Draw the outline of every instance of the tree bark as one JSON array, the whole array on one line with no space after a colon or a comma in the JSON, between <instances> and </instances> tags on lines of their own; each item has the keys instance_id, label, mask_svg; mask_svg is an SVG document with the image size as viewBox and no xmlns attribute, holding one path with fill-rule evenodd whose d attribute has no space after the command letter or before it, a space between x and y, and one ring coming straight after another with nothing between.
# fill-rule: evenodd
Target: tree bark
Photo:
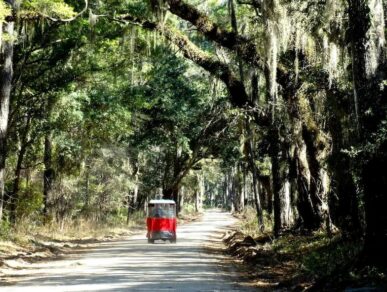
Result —
<instances>
[{"instance_id":1,"label":"tree bark","mask_svg":"<svg viewBox=\"0 0 387 292\"><path fill-rule=\"evenodd\" d=\"M89 211L90 201L90 167L89 162L87 157L85 160L85 195L84 208L88 214Z\"/></svg>"},{"instance_id":2,"label":"tree bark","mask_svg":"<svg viewBox=\"0 0 387 292\"><path fill-rule=\"evenodd\" d=\"M136 184L131 192L130 191L128 195L127 216L127 224L129 224L131 214L133 214L136 209L137 211L138 207L138 193L139 189L138 184Z\"/></svg>"},{"instance_id":3,"label":"tree bark","mask_svg":"<svg viewBox=\"0 0 387 292\"><path fill-rule=\"evenodd\" d=\"M178 203L177 201L178 207L180 211L183 210L184 203L185 197L185 188L183 185L179 191L178 196Z\"/></svg>"},{"instance_id":4,"label":"tree bark","mask_svg":"<svg viewBox=\"0 0 387 292\"><path fill-rule=\"evenodd\" d=\"M133 189L129 191L128 195L127 208L127 224L129 224L130 219L130 215L137 209L139 205L138 202L139 182L139 153L136 152L131 155L131 160L129 157L129 163L131 163L133 169L132 173L132 177L134 177L134 185Z\"/></svg>"},{"instance_id":5,"label":"tree bark","mask_svg":"<svg viewBox=\"0 0 387 292\"><path fill-rule=\"evenodd\" d=\"M26 120L26 125L21 137L20 146L18 157L14 174L13 189L10 195L10 203L9 201L10 206L9 211L10 209L10 221L15 225L17 218L16 210L17 212L17 206L19 198L19 191L21 174L23 161L29 145L31 144L31 141L28 141L28 137L30 129L31 118L29 115Z\"/></svg>"},{"instance_id":6,"label":"tree bark","mask_svg":"<svg viewBox=\"0 0 387 292\"><path fill-rule=\"evenodd\" d=\"M224 176L225 177L224 181L223 190L224 188L223 197L223 206L224 208L228 208L229 189L228 174L228 172L226 172Z\"/></svg>"},{"instance_id":7,"label":"tree bark","mask_svg":"<svg viewBox=\"0 0 387 292\"><path fill-rule=\"evenodd\" d=\"M52 134L50 129L49 132L45 134L44 149L44 167L45 167L43 175L43 202L44 206L43 211L44 216L47 218L49 213L49 209L48 207L50 195L52 190L53 184L55 177L55 170L53 169L52 160Z\"/></svg>"},{"instance_id":8,"label":"tree bark","mask_svg":"<svg viewBox=\"0 0 387 292\"><path fill-rule=\"evenodd\" d=\"M294 158L296 162L295 170L296 174L298 189L298 212L303 222L303 227L310 231L325 227L330 231L331 227L331 221L328 203L328 196L330 188L330 177L327 168L327 162L330 151L330 142L315 121L311 107L307 98L298 93L294 90L290 90L287 94L286 99L289 103L288 112L293 125L292 129L293 141L295 145L295 153Z\"/></svg>"},{"instance_id":9,"label":"tree bark","mask_svg":"<svg viewBox=\"0 0 387 292\"><path fill-rule=\"evenodd\" d=\"M280 171L279 148L280 148L279 143L279 131L276 125L272 125L271 129L269 134L271 147L270 148L271 168L272 180L273 192L273 196L274 204L273 202L274 218L274 233L277 237L281 234L282 230L281 213L281 196L280 194L282 186Z\"/></svg>"},{"instance_id":10,"label":"tree bark","mask_svg":"<svg viewBox=\"0 0 387 292\"><path fill-rule=\"evenodd\" d=\"M231 168L230 170L229 168L226 174L226 182L225 180L226 187L225 185L226 191L226 204L227 208L233 211L234 205L233 206L234 188L233 173L233 169Z\"/></svg>"},{"instance_id":11,"label":"tree bark","mask_svg":"<svg viewBox=\"0 0 387 292\"><path fill-rule=\"evenodd\" d=\"M2 220L3 212L3 207L5 187L5 166L7 154L7 148L6 143L8 126L9 108L11 91L12 87L13 71L14 36L14 21L8 21L2 25L3 35L5 32L9 36L7 39L3 39L3 45L2 52L0 55L0 66L1 64L0 73L0 221ZM8 3L14 8L15 4L15 0L9 0Z\"/></svg>"},{"instance_id":12,"label":"tree bark","mask_svg":"<svg viewBox=\"0 0 387 292\"><path fill-rule=\"evenodd\" d=\"M262 176L264 177L259 177L259 187L260 191L258 192L263 195L261 197L263 198L262 203L262 208L266 210L268 214L272 214L273 210L273 195L271 182L269 176Z\"/></svg>"},{"instance_id":13,"label":"tree bark","mask_svg":"<svg viewBox=\"0 0 387 292\"><path fill-rule=\"evenodd\" d=\"M202 204L204 196L204 188L205 188L204 184L204 180L203 175L198 173L196 177L197 179L197 189L195 192L195 211L198 212L202 212L202 208L203 208Z\"/></svg>"},{"instance_id":14,"label":"tree bark","mask_svg":"<svg viewBox=\"0 0 387 292\"><path fill-rule=\"evenodd\" d=\"M234 182L235 186L235 191L234 202L235 208L237 212L242 212L244 208L244 193L243 178L242 163L237 163L236 167L235 168Z\"/></svg>"},{"instance_id":15,"label":"tree bark","mask_svg":"<svg viewBox=\"0 0 387 292\"><path fill-rule=\"evenodd\" d=\"M172 187L167 189L163 189L163 199L165 199L172 200L176 202L176 216L178 216L181 210L179 202L179 186L174 186Z\"/></svg>"},{"instance_id":16,"label":"tree bark","mask_svg":"<svg viewBox=\"0 0 387 292\"><path fill-rule=\"evenodd\" d=\"M259 193L258 192L258 173L257 168L255 164L255 158L253 139L252 135L252 131L251 129L248 121L246 121L246 129L248 137L248 159L250 167L252 174L253 181L253 185L254 203L256 210L257 213L258 227L261 232L263 232L265 227L264 225L263 216L263 212Z\"/></svg>"},{"instance_id":17,"label":"tree bark","mask_svg":"<svg viewBox=\"0 0 387 292\"><path fill-rule=\"evenodd\" d=\"M246 194L245 179L245 174L244 167L243 163L240 163L239 166L239 190L240 192L238 205L239 207L239 212L243 212L243 211L245 208L245 198Z\"/></svg>"},{"instance_id":18,"label":"tree bark","mask_svg":"<svg viewBox=\"0 0 387 292\"><path fill-rule=\"evenodd\" d=\"M236 174L236 168L234 167L232 167L230 171L230 181L229 179L230 185L229 184L230 189L230 193L229 191L230 196L229 201L230 199L231 211L233 213L234 213L236 209L235 203L236 199L236 189L237 191L236 184L236 178L235 180Z\"/></svg>"}]
</instances>

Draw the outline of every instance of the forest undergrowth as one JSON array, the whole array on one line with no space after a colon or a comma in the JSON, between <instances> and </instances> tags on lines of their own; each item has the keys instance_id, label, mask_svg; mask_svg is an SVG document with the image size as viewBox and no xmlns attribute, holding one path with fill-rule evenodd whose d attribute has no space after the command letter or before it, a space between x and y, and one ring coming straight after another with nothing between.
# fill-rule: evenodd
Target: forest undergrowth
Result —
<instances>
[{"instance_id":1,"label":"forest undergrowth","mask_svg":"<svg viewBox=\"0 0 387 292\"><path fill-rule=\"evenodd\" d=\"M276 239L271 232L260 233L257 228L256 215L252 208L247 208L244 212L234 215L240 219L240 223L234 231L226 234L224 241L227 246L227 252L242 263L251 280L257 286L266 290L282 289L296 291L341 291L354 288L367 287L368 291L385 291L387 287L387 269L363 265L361 258L362 242L344 238L339 232L330 236L323 232L319 231L307 234L300 231L290 230L280 238Z\"/></svg>"}]
</instances>

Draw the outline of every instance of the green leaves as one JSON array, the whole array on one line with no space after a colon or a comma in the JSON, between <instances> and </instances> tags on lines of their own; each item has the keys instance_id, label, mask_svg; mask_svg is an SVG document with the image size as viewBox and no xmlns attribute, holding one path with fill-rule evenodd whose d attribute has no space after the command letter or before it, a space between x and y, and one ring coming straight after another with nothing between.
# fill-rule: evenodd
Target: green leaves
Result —
<instances>
[{"instance_id":1,"label":"green leaves","mask_svg":"<svg viewBox=\"0 0 387 292\"><path fill-rule=\"evenodd\" d=\"M4 1L0 1L0 23L4 22L5 18L10 15L11 15L11 10L9 6L5 4L5 2Z\"/></svg>"},{"instance_id":2,"label":"green leaves","mask_svg":"<svg viewBox=\"0 0 387 292\"><path fill-rule=\"evenodd\" d=\"M75 16L76 14L73 8L67 4L62 0L29 0L31 1L26 1L26 7L28 7L32 10L39 14L47 15L47 16L59 18L69 18Z\"/></svg>"}]
</instances>

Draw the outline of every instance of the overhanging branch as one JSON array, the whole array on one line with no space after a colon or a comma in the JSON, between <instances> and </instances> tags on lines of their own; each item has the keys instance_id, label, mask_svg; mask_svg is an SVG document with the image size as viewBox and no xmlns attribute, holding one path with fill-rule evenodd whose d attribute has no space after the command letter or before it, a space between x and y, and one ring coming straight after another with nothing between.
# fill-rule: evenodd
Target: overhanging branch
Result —
<instances>
[{"instance_id":1,"label":"overhanging branch","mask_svg":"<svg viewBox=\"0 0 387 292\"><path fill-rule=\"evenodd\" d=\"M137 18L130 15L126 15L118 18L119 20L137 24L146 29L155 30L161 33L165 38L178 47L184 56L198 65L224 82L229 92L231 99L231 103L235 106L240 107L244 107L247 105L252 106L245 89L244 85L234 74L231 70L228 65L216 59L207 53L203 51L190 41L187 36L184 35L178 31L166 25L150 21Z\"/></svg>"},{"instance_id":2,"label":"overhanging branch","mask_svg":"<svg viewBox=\"0 0 387 292\"><path fill-rule=\"evenodd\" d=\"M74 16L70 18L66 19L56 18L51 17L48 15L41 13L37 13L40 15L45 18L50 20L54 22L69 22L73 21L77 18L82 15L87 11L88 7L88 0L84 0L85 4L84 8L78 13Z\"/></svg>"},{"instance_id":3,"label":"overhanging branch","mask_svg":"<svg viewBox=\"0 0 387 292\"><path fill-rule=\"evenodd\" d=\"M239 54L240 58L246 63L251 65L263 71L270 69L264 59L261 58L258 53L258 49L254 41L233 31L228 31L222 28L203 13L195 7L180 0L165 0L168 5L169 11L179 17L189 22L197 28L199 32L211 40L226 48ZM288 86L286 82L289 78L287 70L280 64L278 64L277 72L278 82L281 86Z\"/></svg>"},{"instance_id":4,"label":"overhanging branch","mask_svg":"<svg viewBox=\"0 0 387 292\"><path fill-rule=\"evenodd\" d=\"M20 19L34 21L32 20L37 20L42 18L47 19L53 22L65 22L65 23L73 21L84 14L87 11L88 7L88 0L84 0L85 4L84 8L78 13L74 16L70 18L65 19L57 18L52 17L46 14L40 12L36 12L32 13L31 11L29 12L24 12L23 14L16 16L15 12L10 15L6 16L5 20L8 22L12 22L16 20L17 16Z\"/></svg>"},{"instance_id":5,"label":"overhanging branch","mask_svg":"<svg viewBox=\"0 0 387 292\"><path fill-rule=\"evenodd\" d=\"M201 12L193 6L180 0L166 0L166 2L169 6L168 8L170 12L191 23L204 35L209 39L228 49L239 53L241 57L245 62L263 70L265 66L265 62L259 57L256 45L252 40L240 35L235 32L225 30L209 19L205 14Z\"/></svg>"}]
</instances>

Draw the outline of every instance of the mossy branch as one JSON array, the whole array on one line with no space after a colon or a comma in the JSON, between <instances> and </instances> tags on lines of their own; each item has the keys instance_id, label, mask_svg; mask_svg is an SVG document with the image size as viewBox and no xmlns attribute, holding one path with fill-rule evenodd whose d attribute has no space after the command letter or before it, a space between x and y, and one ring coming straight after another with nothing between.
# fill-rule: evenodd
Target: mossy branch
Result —
<instances>
[{"instance_id":1,"label":"mossy branch","mask_svg":"<svg viewBox=\"0 0 387 292\"><path fill-rule=\"evenodd\" d=\"M130 15L127 15L116 18L121 21L126 21L140 26L146 29L155 30L161 33L165 38L178 47L184 56L224 82L229 92L232 105L239 107L252 106L249 98L247 94L243 83L237 78L228 65L216 59L209 54L203 51L190 41L187 36L186 36L176 29L163 24L141 19Z\"/></svg>"},{"instance_id":2,"label":"mossy branch","mask_svg":"<svg viewBox=\"0 0 387 292\"><path fill-rule=\"evenodd\" d=\"M263 70L266 65L264 61L258 54L258 50L253 40L240 35L233 31L228 31L223 29L218 25L209 19L205 14L201 12L193 6L180 0L166 0L169 6L169 11L183 19L193 24L198 30L200 32L209 39L228 49L239 53L241 58L248 64L250 64Z\"/></svg>"}]
</instances>

